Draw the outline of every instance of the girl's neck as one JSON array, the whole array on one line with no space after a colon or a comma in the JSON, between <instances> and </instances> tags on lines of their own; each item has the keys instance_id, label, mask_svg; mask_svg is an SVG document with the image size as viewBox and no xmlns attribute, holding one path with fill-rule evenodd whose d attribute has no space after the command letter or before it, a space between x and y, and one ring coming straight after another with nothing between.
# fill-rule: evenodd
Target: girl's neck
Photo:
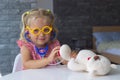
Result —
<instances>
[{"instance_id":1,"label":"girl's neck","mask_svg":"<svg viewBox=\"0 0 120 80\"><path fill-rule=\"evenodd\" d=\"M36 47L39 48L44 48L48 45L52 43L52 41L51 41L47 42L47 43L43 45L39 45L35 44Z\"/></svg>"},{"instance_id":2,"label":"girl's neck","mask_svg":"<svg viewBox=\"0 0 120 80\"><path fill-rule=\"evenodd\" d=\"M47 44L43 45L34 45L38 48L45 48Z\"/></svg>"}]
</instances>

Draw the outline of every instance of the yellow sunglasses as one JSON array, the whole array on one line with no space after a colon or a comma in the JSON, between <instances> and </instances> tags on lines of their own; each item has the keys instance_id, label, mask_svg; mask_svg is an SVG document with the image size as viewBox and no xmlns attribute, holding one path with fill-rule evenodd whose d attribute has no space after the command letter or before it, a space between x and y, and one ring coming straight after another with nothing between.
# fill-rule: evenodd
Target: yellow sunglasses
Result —
<instances>
[{"instance_id":1,"label":"yellow sunglasses","mask_svg":"<svg viewBox=\"0 0 120 80\"><path fill-rule=\"evenodd\" d=\"M26 26L26 30L27 28L30 32L32 34L36 36L37 36L42 32L44 34L48 34L52 31L52 27L48 26L45 26L41 28L34 28L32 29L28 26Z\"/></svg>"}]
</instances>

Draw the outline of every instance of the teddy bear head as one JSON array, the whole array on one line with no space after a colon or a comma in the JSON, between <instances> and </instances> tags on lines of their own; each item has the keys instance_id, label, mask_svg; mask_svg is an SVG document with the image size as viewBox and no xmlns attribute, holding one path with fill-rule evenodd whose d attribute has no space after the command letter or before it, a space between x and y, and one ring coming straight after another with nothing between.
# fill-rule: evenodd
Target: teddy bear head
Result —
<instances>
[{"instance_id":1,"label":"teddy bear head","mask_svg":"<svg viewBox=\"0 0 120 80\"><path fill-rule=\"evenodd\" d=\"M87 70L90 74L95 75L105 75L109 73L111 69L111 63L109 59L101 55L94 55L96 56L92 56L88 61L86 66L87 68Z\"/></svg>"},{"instance_id":2,"label":"teddy bear head","mask_svg":"<svg viewBox=\"0 0 120 80\"><path fill-rule=\"evenodd\" d=\"M109 59L108 58L101 55L98 55L93 52L94 51L88 50L80 50L77 55L76 58L72 58L70 57L71 53L71 51L70 47L66 44L64 45L62 45L60 49L60 54L63 59L68 61L67 67L69 67L67 68L73 71L86 71L92 75L105 75L109 73L112 67L111 68L111 63Z\"/></svg>"}]
</instances>

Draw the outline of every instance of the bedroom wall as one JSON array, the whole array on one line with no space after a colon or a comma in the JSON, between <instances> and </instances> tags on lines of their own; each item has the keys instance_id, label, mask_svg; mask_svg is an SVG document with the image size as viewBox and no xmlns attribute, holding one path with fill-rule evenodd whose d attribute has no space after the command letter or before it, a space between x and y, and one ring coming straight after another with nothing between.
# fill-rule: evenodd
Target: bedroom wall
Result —
<instances>
[{"instance_id":1,"label":"bedroom wall","mask_svg":"<svg viewBox=\"0 0 120 80\"><path fill-rule=\"evenodd\" d=\"M54 11L57 17L56 26L57 26L59 30L59 34L58 38L59 38L62 44L66 43L70 45L73 49L76 48L91 48L92 46L92 27L95 26L101 25L102 26L116 25L120 25L120 0L54 0Z\"/></svg>"},{"instance_id":2,"label":"bedroom wall","mask_svg":"<svg viewBox=\"0 0 120 80\"><path fill-rule=\"evenodd\" d=\"M25 11L34 7L35 7L35 5L36 1L34 0L29 0L29 2L24 0L0 0L0 71L2 74L3 75L7 75L5 74L11 73L13 66L13 64L15 57L19 52L19 48L17 46L16 41L19 37L20 30L19 28L20 24L21 14Z\"/></svg>"}]
</instances>

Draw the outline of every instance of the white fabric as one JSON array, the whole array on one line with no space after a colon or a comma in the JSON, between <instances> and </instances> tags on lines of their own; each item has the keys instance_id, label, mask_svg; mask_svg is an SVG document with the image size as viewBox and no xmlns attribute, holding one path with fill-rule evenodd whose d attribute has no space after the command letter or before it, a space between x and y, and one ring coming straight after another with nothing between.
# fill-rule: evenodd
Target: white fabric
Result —
<instances>
[{"instance_id":1,"label":"white fabric","mask_svg":"<svg viewBox=\"0 0 120 80\"><path fill-rule=\"evenodd\" d=\"M116 55L120 56L120 49L116 48L112 48L114 49L108 49L103 52L107 52L107 53Z\"/></svg>"},{"instance_id":2,"label":"white fabric","mask_svg":"<svg viewBox=\"0 0 120 80\"><path fill-rule=\"evenodd\" d=\"M15 59L13 68L12 73L14 73L14 72L22 70L22 65L21 54L18 54Z\"/></svg>"},{"instance_id":3,"label":"white fabric","mask_svg":"<svg viewBox=\"0 0 120 80\"><path fill-rule=\"evenodd\" d=\"M120 41L112 41L110 42L104 42L100 43L97 47L98 52L107 52L111 54L120 55Z\"/></svg>"}]
</instances>

